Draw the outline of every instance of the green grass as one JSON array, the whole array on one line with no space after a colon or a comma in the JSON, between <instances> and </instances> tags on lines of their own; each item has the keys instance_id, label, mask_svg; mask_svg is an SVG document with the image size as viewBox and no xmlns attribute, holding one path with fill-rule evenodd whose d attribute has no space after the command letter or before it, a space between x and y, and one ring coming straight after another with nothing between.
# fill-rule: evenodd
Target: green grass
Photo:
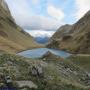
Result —
<instances>
[{"instance_id":1,"label":"green grass","mask_svg":"<svg viewBox=\"0 0 90 90\"><path fill-rule=\"evenodd\" d=\"M10 54L2 54L4 55L0 55L0 73L5 73L3 74L10 75L12 77L14 81L19 80L29 80L34 82L38 87L38 88L34 90L51 90L49 89L54 90L90 90L85 88L87 88L87 86L83 85L84 84L78 82L76 77L75 77L71 74L69 78L68 75L64 75L63 73L58 70L62 67L60 63L63 63L63 66L67 66L73 69L74 70L76 70L82 74L84 72L82 71L77 67L71 63L67 61L59 60L61 61L56 60L54 63L54 61L48 62L47 61L43 62L42 60L38 60L37 58L37 60L29 59L14 55ZM36 77L32 76L29 72L30 72L30 69L29 68L33 65L39 65L43 63L41 62L46 63L47 63L46 66L41 66L43 67L44 77ZM64 67L63 68L64 70Z\"/></svg>"},{"instance_id":2,"label":"green grass","mask_svg":"<svg viewBox=\"0 0 90 90\"><path fill-rule=\"evenodd\" d=\"M84 69L89 71L90 69L90 55L77 55L70 57L69 60L80 67Z\"/></svg>"}]
</instances>

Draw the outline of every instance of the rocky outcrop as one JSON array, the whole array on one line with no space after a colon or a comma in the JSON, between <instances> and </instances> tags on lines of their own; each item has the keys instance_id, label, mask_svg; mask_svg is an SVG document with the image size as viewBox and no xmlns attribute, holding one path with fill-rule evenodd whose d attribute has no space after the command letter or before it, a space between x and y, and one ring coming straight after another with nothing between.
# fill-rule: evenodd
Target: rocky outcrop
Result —
<instances>
[{"instance_id":1,"label":"rocky outcrop","mask_svg":"<svg viewBox=\"0 0 90 90\"><path fill-rule=\"evenodd\" d=\"M34 65L30 68L30 72L32 76L41 77L43 76L43 69L41 65Z\"/></svg>"},{"instance_id":2,"label":"rocky outcrop","mask_svg":"<svg viewBox=\"0 0 90 90\"><path fill-rule=\"evenodd\" d=\"M19 56L7 54L2 54L4 55L0 55L0 90L3 85L4 88L6 84L5 83L6 82L13 82L13 86L21 89L21 90L25 89L25 90L29 89L32 90L36 89L35 90L51 90L67 90L90 90L89 86L90 86L90 75L86 73L87 71L87 70L85 71L78 65L72 62L71 63L69 59L62 60L59 58L54 60L48 59L48 61L46 60L30 59L24 58ZM37 73L33 75L32 71L33 72L32 67L37 68L33 70L38 70L39 74ZM6 76L5 82L2 80L3 75ZM43 77L39 76L42 75L43 75ZM88 63L88 67L89 69L89 65ZM89 88L89 89L85 89L85 88ZM81 88L82 86L82 89L78 89Z\"/></svg>"},{"instance_id":3,"label":"rocky outcrop","mask_svg":"<svg viewBox=\"0 0 90 90\"><path fill-rule=\"evenodd\" d=\"M65 50L75 53L90 53L90 11L88 11L79 21L72 25L67 25L63 26L55 33L51 39L51 40L47 46L52 48L56 48Z\"/></svg>"}]
</instances>

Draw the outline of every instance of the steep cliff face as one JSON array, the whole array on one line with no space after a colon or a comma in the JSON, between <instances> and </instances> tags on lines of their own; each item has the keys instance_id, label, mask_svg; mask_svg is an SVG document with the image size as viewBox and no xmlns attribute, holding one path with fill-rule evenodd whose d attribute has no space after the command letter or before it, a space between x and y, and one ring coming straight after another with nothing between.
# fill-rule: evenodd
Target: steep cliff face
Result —
<instances>
[{"instance_id":1,"label":"steep cliff face","mask_svg":"<svg viewBox=\"0 0 90 90\"><path fill-rule=\"evenodd\" d=\"M55 33L51 39L51 41L48 45L48 47L56 48L61 49L62 49L73 52L78 53L90 53L90 11L88 11L80 20L73 25L71 26L69 26L71 27L67 26L68 27L70 28L66 28L66 26L64 26L63 27L64 28L62 31L62 26L60 29L61 30L59 30ZM56 43L56 46L53 47L54 44L52 43Z\"/></svg>"},{"instance_id":2,"label":"steep cliff face","mask_svg":"<svg viewBox=\"0 0 90 90\"><path fill-rule=\"evenodd\" d=\"M16 24L14 21L14 20L11 15L7 5L5 1L4 3L4 0L0 0L0 51L13 52L15 52L27 49L28 48L32 48L40 46L38 44L34 42L33 38L28 34L25 32L17 25Z\"/></svg>"}]
</instances>

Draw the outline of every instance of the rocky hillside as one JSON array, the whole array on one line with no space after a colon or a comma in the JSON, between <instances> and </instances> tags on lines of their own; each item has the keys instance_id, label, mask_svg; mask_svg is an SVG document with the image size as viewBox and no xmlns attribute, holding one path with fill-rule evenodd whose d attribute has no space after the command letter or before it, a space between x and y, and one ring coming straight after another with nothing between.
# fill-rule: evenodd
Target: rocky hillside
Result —
<instances>
[{"instance_id":1,"label":"rocky hillside","mask_svg":"<svg viewBox=\"0 0 90 90\"><path fill-rule=\"evenodd\" d=\"M14 21L14 20L11 15L7 5L4 1L5 0L0 0L0 52L4 51L7 52L15 52L27 49L28 48L34 48L39 46L40 45L36 44L31 36L25 32L17 25L16 24Z\"/></svg>"},{"instance_id":2,"label":"rocky hillside","mask_svg":"<svg viewBox=\"0 0 90 90\"><path fill-rule=\"evenodd\" d=\"M51 40L47 46L52 48L56 48L65 50L70 51L76 53L90 53L90 11L88 11L80 20L73 25L66 25L62 27L55 33L51 39Z\"/></svg>"},{"instance_id":3,"label":"rocky hillside","mask_svg":"<svg viewBox=\"0 0 90 90\"><path fill-rule=\"evenodd\" d=\"M54 39L52 40L57 39L58 39L64 36L65 35L71 30L72 26L68 24L62 26L56 31L59 31L55 33L51 38L51 40Z\"/></svg>"},{"instance_id":4,"label":"rocky hillside","mask_svg":"<svg viewBox=\"0 0 90 90\"><path fill-rule=\"evenodd\" d=\"M4 54L0 55L0 90L3 86L3 88L9 87L8 84L10 81L11 82L10 87L17 87L18 89L19 90L90 90L90 74L85 71L80 67L78 67L82 64L78 65L72 61L74 60L70 60L73 62L68 61L72 58L69 58L69 60L65 60L61 58L56 58L55 60L51 60L51 57L49 57L42 61L42 58L41 60L35 59L29 59L14 55L8 54ZM53 57L53 54L49 54L50 56L52 55ZM11 77L9 79L7 77ZM46 55L44 58L47 57ZM8 82L8 83L4 83L7 82ZM9 82L7 81L9 80ZM55 56L54 57L55 59ZM90 60L90 57L89 58ZM5 78L7 79L4 79Z\"/></svg>"}]
</instances>

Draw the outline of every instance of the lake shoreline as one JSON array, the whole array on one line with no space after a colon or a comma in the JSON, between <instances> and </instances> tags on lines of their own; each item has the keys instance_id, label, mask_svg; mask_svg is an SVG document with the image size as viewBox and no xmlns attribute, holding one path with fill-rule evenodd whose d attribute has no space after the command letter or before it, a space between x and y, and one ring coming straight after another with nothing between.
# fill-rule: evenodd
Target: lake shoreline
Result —
<instances>
[{"instance_id":1,"label":"lake shoreline","mask_svg":"<svg viewBox=\"0 0 90 90\"><path fill-rule=\"evenodd\" d=\"M19 55L30 58L40 58L41 57L49 51L55 55L59 56L63 58L65 58L71 55L72 55L72 54L65 51L60 50L56 49L46 48L36 48L32 49L25 50L22 52L16 53Z\"/></svg>"}]
</instances>

